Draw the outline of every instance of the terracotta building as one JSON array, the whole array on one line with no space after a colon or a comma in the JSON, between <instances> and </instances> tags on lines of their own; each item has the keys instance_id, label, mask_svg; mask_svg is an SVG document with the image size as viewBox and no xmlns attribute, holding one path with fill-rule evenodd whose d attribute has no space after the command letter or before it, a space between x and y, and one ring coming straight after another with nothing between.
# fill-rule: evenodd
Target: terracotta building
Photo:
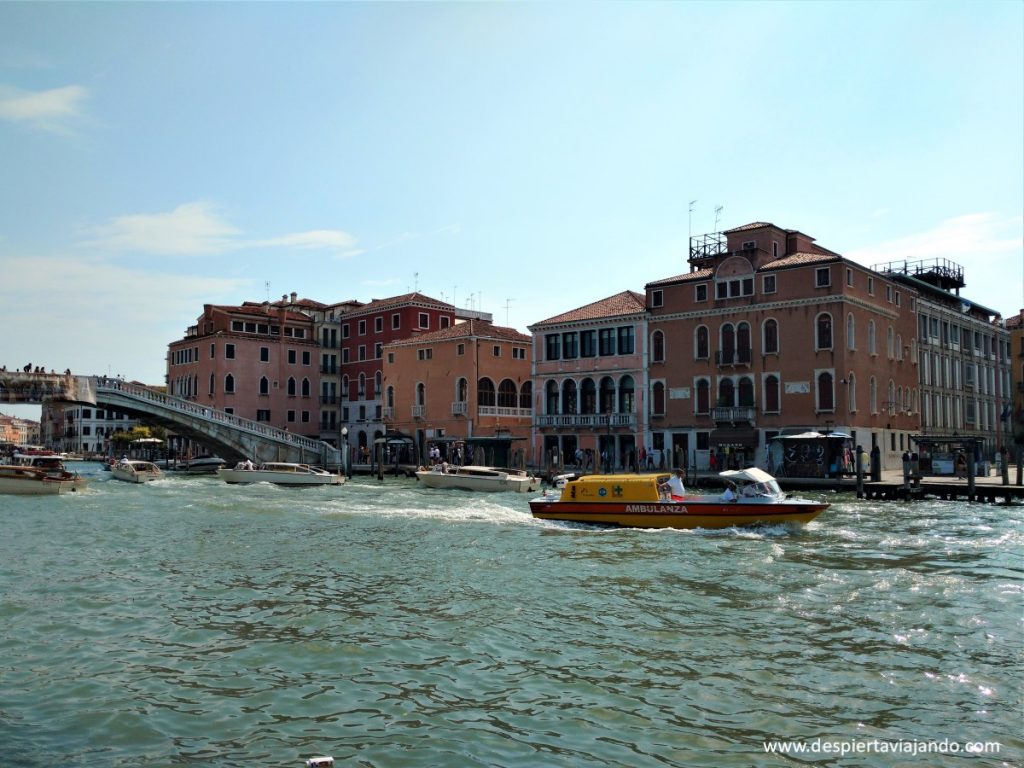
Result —
<instances>
[{"instance_id":1,"label":"terracotta building","mask_svg":"<svg viewBox=\"0 0 1024 768\"><path fill-rule=\"evenodd\" d=\"M669 450L673 462L708 468L711 454L732 464L770 465L770 440L784 431L844 432L867 451L877 446L892 467L909 444L909 436L918 426L918 401L916 292L815 243L813 237L759 221L722 233L692 238L688 273L651 282L645 288L650 315L650 425L654 444Z\"/></svg>"},{"instance_id":2,"label":"terracotta building","mask_svg":"<svg viewBox=\"0 0 1024 768\"><path fill-rule=\"evenodd\" d=\"M647 417L647 315L644 295L630 290L617 294L534 324L528 328L533 333L534 423L533 462L542 466L585 464L598 470L634 466L651 446Z\"/></svg>"},{"instance_id":3,"label":"terracotta building","mask_svg":"<svg viewBox=\"0 0 1024 768\"><path fill-rule=\"evenodd\" d=\"M388 429L414 436L422 457L433 442L444 447L445 458L455 459L446 448L462 441L481 447L489 440L509 441L511 450L501 463L519 464L530 459L525 453L531 429L533 389L530 366L531 338L511 328L496 326L487 320L470 319L409 339L392 342L384 347L384 421ZM473 461L483 463L490 461L476 456Z\"/></svg>"},{"instance_id":4,"label":"terracotta building","mask_svg":"<svg viewBox=\"0 0 1024 768\"><path fill-rule=\"evenodd\" d=\"M298 297L293 293L277 302L246 302L239 306L204 305L203 313L183 338L168 345L167 364L167 394L189 399L236 415L314 438L319 436L319 405L320 375L318 365L319 348L312 311L325 305Z\"/></svg>"}]
</instances>

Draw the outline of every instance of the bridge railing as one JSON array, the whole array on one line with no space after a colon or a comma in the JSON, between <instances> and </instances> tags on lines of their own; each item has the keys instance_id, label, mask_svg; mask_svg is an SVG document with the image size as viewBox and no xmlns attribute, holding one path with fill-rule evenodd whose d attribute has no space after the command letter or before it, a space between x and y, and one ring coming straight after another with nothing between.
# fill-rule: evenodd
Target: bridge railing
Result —
<instances>
[{"instance_id":1,"label":"bridge railing","mask_svg":"<svg viewBox=\"0 0 1024 768\"><path fill-rule=\"evenodd\" d=\"M224 424L245 432L285 444L307 449L321 456L329 446L321 441L309 438L259 422L247 419L219 410L206 407L192 401L172 396L138 385L115 379L107 379L99 378L97 382L97 393L114 391L135 398L151 402L172 411L196 417L213 423Z\"/></svg>"}]
</instances>

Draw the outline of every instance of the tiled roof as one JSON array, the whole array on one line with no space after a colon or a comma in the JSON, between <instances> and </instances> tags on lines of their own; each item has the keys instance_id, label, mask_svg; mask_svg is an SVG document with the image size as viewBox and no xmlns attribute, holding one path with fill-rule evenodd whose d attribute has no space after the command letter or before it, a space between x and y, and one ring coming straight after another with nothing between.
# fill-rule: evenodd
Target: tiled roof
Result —
<instances>
[{"instance_id":1,"label":"tiled roof","mask_svg":"<svg viewBox=\"0 0 1024 768\"><path fill-rule=\"evenodd\" d=\"M531 328L544 325L565 323L640 313L646 310L646 299L644 294L627 290L615 295L536 323Z\"/></svg>"},{"instance_id":2,"label":"tiled roof","mask_svg":"<svg viewBox=\"0 0 1024 768\"><path fill-rule=\"evenodd\" d=\"M453 305L438 300L417 292L414 292L383 299L373 299L367 304L352 310L350 314L360 314L383 310L392 307L408 305L427 305L441 309L454 309Z\"/></svg>"},{"instance_id":3,"label":"tiled roof","mask_svg":"<svg viewBox=\"0 0 1024 768\"><path fill-rule=\"evenodd\" d=\"M490 322L474 318L462 322L456 323L446 328L417 335L408 339L389 343L387 346L402 346L421 345L425 343L439 342L477 337L528 344L532 342L532 337L524 334L511 327L497 326Z\"/></svg>"},{"instance_id":4,"label":"tiled roof","mask_svg":"<svg viewBox=\"0 0 1024 768\"><path fill-rule=\"evenodd\" d=\"M649 283L645 286L648 288L685 282L705 280L710 279L713 275L712 269L701 269L672 277L660 279Z\"/></svg>"},{"instance_id":5,"label":"tiled roof","mask_svg":"<svg viewBox=\"0 0 1024 768\"><path fill-rule=\"evenodd\" d=\"M728 234L764 228L767 227L775 227L775 225L767 222L752 222L723 232L723 234Z\"/></svg>"},{"instance_id":6,"label":"tiled roof","mask_svg":"<svg viewBox=\"0 0 1024 768\"><path fill-rule=\"evenodd\" d=\"M272 304L268 305L247 302L240 306L222 305L214 305L213 309L229 314L247 315L275 320L279 320L279 307ZM286 310L285 316L286 320L311 322L310 316L303 313Z\"/></svg>"},{"instance_id":7,"label":"tiled roof","mask_svg":"<svg viewBox=\"0 0 1024 768\"><path fill-rule=\"evenodd\" d=\"M758 271L768 271L790 267L829 262L837 262L842 260L840 256L830 253L809 253L803 252L789 255L763 265L762 265Z\"/></svg>"}]
</instances>

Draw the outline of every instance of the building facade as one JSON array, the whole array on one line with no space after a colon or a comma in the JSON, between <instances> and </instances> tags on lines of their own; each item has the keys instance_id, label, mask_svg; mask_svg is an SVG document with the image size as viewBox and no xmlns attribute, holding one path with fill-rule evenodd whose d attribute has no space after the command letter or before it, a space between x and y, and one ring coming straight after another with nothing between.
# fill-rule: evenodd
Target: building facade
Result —
<instances>
[{"instance_id":1,"label":"building facade","mask_svg":"<svg viewBox=\"0 0 1024 768\"><path fill-rule=\"evenodd\" d=\"M644 295L628 290L529 326L533 339L534 416L533 463L543 466L579 464L605 470L635 466L658 441L649 432L647 414L648 322Z\"/></svg>"},{"instance_id":2,"label":"building facade","mask_svg":"<svg viewBox=\"0 0 1024 768\"><path fill-rule=\"evenodd\" d=\"M655 445L665 446L676 464L684 462L699 468L752 465L776 469L781 448L771 439L779 434L808 431L847 434L867 451L877 446L890 466L895 465L917 424L916 293L821 246L801 232L758 221L723 233L695 237L690 244L690 272L646 284L646 300L650 313L650 421Z\"/></svg>"},{"instance_id":3,"label":"building facade","mask_svg":"<svg viewBox=\"0 0 1024 768\"><path fill-rule=\"evenodd\" d=\"M298 297L293 293L277 302L246 302L239 306L204 305L203 313L182 339L169 343L167 357L167 388L170 395L187 399L246 418L313 438L320 437L318 394L320 390L319 347L312 312L323 309L324 305Z\"/></svg>"},{"instance_id":4,"label":"building facade","mask_svg":"<svg viewBox=\"0 0 1024 768\"><path fill-rule=\"evenodd\" d=\"M116 432L129 431L139 424L139 420L115 409L97 406L66 403L55 401L44 401L41 413L42 441L45 446L63 452L85 455L111 456L111 436Z\"/></svg>"},{"instance_id":5,"label":"building facade","mask_svg":"<svg viewBox=\"0 0 1024 768\"><path fill-rule=\"evenodd\" d=\"M471 438L503 438L510 442L513 454L508 460L514 464L524 463L532 425L533 387L530 362L531 338L511 328L496 326L487 320L470 319L406 340L393 342L384 347L384 396L383 417L387 429L413 436L422 457L432 442L443 446L471 442ZM464 453L460 458L470 460Z\"/></svg>"}]
</instances>

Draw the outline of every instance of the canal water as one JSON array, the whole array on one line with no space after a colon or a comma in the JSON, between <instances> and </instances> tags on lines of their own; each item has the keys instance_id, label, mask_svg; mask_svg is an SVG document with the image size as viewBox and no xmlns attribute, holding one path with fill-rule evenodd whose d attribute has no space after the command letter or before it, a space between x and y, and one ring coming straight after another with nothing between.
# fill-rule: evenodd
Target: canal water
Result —
<instances>
[{"instance_id":1,"label":"canal water","mask_svg":"<svg viewBox=\"0 0 1024 768\"><path fill-rule=\"evenodd\" d=\"M359 478L340 488L288 489L271 486L228 486L211 477L173 477L142 487L113 481L95 465L84 465L94 481L84 493L48 498L0 497L0 766L302 766L313 755L331 755L337 766L574 766L1011 766L1022 759L1024 508L948 502L867 502L833 494L831 508L803 530L641 531L534 522L525 495L426 490L412 480Z\"/></svg>"}]
</instances>

